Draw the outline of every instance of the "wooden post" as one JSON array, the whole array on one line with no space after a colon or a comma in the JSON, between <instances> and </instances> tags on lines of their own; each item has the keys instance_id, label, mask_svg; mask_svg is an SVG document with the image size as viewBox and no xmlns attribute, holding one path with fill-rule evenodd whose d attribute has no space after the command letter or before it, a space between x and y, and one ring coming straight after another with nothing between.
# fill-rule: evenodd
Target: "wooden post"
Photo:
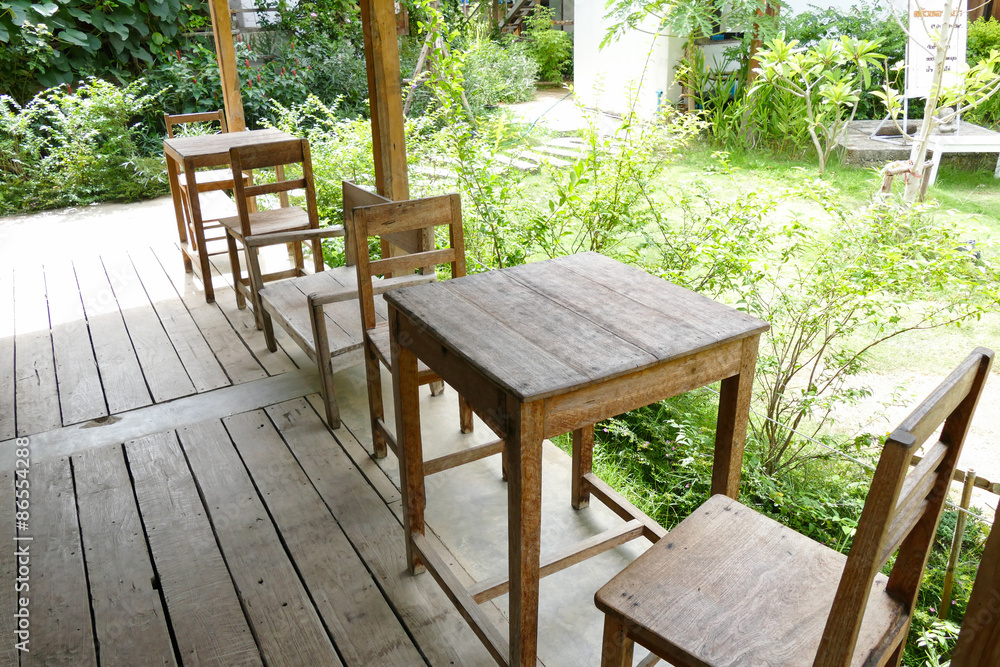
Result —
<instances>
[{"instance_id":1,"label":"wooden post","mask_svg":"<svg viewBox=\"0 0 1000 667\"><path fill-rule=\"evenodd\" d=\"M976 474L974 470L970 469L966 473L960 505L960 509L943 586L942 598L939 610L939 618L945 620L949 619L955 571L960 553L966 525L966 514L964 510L969 509L972 491L975 486Z\"/></svg>"},{"instance_id":2,"label":"wooden post","mask_svg":"<svg viewBox=\"0 0 1000 667\"><path fill-rule=\"evenodd\" d=\"M230 9L227 0L210 0L209 4L217 58L220 74L225 112L229 131L233 132L246 130L246 126L237 68L232 33Z\"/></svg>"},{"instance_id":3,"label":"wooden post","mask_svg":"<svg viewBox=\"0 0 1000 667\"><path fill-rule=\"evenodd\" d=\"M360 4L368 79L373 141L375 177L378 194L395 201L401 201L409 199L400 72L394 4L392 0L361 0Z\"/></svg>"}]
</instances>

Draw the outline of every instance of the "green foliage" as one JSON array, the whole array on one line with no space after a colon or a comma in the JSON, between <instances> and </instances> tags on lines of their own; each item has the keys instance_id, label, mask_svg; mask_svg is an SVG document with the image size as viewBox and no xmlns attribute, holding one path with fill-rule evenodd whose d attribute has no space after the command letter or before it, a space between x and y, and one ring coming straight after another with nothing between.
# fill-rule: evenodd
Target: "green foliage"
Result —
<instances>
[{"instance_id":1,"label":"green foliage","mask_svg":"<svg viewBox=\"0 0 1000 667\"><path fill-rule=\"evenodd\" d=\"M285 0L257 0L258 8L271 10L275 13L273 20L269 22L269 14L259 14L262 23L280 31L290 34L293 39L304 43L322 40L333 42L348 40L359 48L362 44L362 32L356 4L350 0L303 0L299 2L289 2Z\"/></svg>"},{"instance_id":2,"label":"green foliage","mask_svg":"<svg viewBox=\"0 0 1000 667\"><path fill-rule=\"evenodd\" d=\"M971 23L968 28L967 47L967 62L971 65L988 59L992 50L1000 50L1000 22L992 17L980 19Z\"/></svg>"},{"instance_id":3,"label":"green foliage","mask_svg":"<svg viewBox=\"0 0 1000 667\"><path fill-rule=\"evenodd\" d=\"M62 83L72 84L89 75L112 76L121 81L129 80L152 65L157 57L175 50L183 43L184 31L205 26L207 10L202 0L168 0L147 3L134 0L65 0L42 2L26 0L4 0L0 6L0 89L22 104L42 88L50 88Z\"/></svg>"},{"instance_id":4,"label":"green foliage","mask_svg":"<svg viewBox=\"0 0 1000 667\"><path fill-rule=\"evenodd\" d=\"M789 40L796 39L805 47L816 46L822 40L837 40L845 36L879 43L879 49L890 65L904 60L907 38L898 22L891 17L890 10L875 0L863 0L846 11L832 6L826 8L814 7L809 11L782 17L781 26ZM885 114L884 109L875 98L863 91L857 114L858 119L882 119ZM879 89L885 85L885 70L873 69L870 88ZM901 70L891 72L890 84L897 86Z\"/></svg>"},{"instance_id":5,"label":"green foliage","mask_svg":"<svg viewBox=\"0 0 1000 667\"><path fill-rule=\"evenodd\" d=\"M284 107L294 106L313 94L324 103L335 108L341 116L361 115L366 112L367 80L364 59L351 42L344 40L334 42L320 35L304 44L282 39L272 39L270 43L262 39L245 40L240 37L235 45L244 111L248 127L255 128L276 120L274 102ZM168 113L186 113L222 108L221 85L214 51L208 41L193 40L186 48L176 51L160 63L149 79L152 87L163 90L163 109Z\"/></svg>"},{"instance_id":6,"label":"green foliage","mask_svg":"<svg viewBox=\"0 0 1000 667\"><path fill-rule=\"evenodd\" d=\"M643 0L610 0L606 17L611 24L602 42L603 46L621 37L626 31L646 24L650 17L658 19L656 31L674 35L687 35L693 38L707 37L720 32L744 33L748 38L757 28L762 38L767 39L776 33L777 22L765 13L767 2L763 0Z\"/></svg>"},{"instance_id":7,"label":"green foliage","mask_svg":"<svg viewBox=\"0 0 1000 667\"><path fill-rule=\"evenodd\" d=\"M509 40L501 44L479 35L468 44L463 55L463 71L466 95L475 115L480 116L488 109L500 104L528 101L532 97L538 66L524 42Z\"/></svg>"},{"instance_id":8,"label":"green foliage","mask_svg":"<svg viewBox=\"0 0 1000 667\"><path fill-rule=\"evenodd\" d=\"M562 80L564 74L571 74L573 41L569 34L552 26L554 12L552 8L536 5L532 13L525 18L526 27L525 34L530 51L538 64L538 72L541 80L557 82Z\"/></svg>"},{"instance_id":9,"label":"green foliage","mask_svg":"<svg viewBox=\"0 0 1000 667\"><path fill-rule=\"evenodd\" d=\"M659 217L659 203L655 199L653 182L673 158L675 152L682 148L704 128L704 123L692 115L663 115L653 121L643 121L633 113L626 116L613 135L605 135L598 130L594 114L584 111L589 121L583 132L585 151L569 169L545 169L547 198L529 222L542 252L551 257L585 251L595 251L607 254L630 255L635 252L628 242Z\"/></svg>"},{"instance_id":10,"label":"green foliage","mask_svg":"<svg viewBox=\"0 0 1000 667\"><path fill-rule=\"evenodd\" d=\"M165 180L159 161L141 157L137 142L141 129L131 122L157 103L156 95L145 94L146 83L140 81L121 88L102 80L91 78L74 90L60 86L41 92L23 107L8 96L0 97L0 214L111 200L129 201L159 195L166 191Z\"/></svg>"},{"instance_id":11,"label":"green foliage","mask_svg":"<svg viewBox=\"0 0 1000 667\"><path fill-rule=\"evenodd\" d=\"M766 44L767 48L758 53L760 79L765 83L798 97L804 101L808 131L819 160L819 171L822 175L839 138L856 115L863 91L870 88L872 71L880 69L885 57L875 51L880 43L843 36L839 41L823 39L815 47L797 48L798 40L785 41L783 33Z\"/></svg>"}]
</instances>

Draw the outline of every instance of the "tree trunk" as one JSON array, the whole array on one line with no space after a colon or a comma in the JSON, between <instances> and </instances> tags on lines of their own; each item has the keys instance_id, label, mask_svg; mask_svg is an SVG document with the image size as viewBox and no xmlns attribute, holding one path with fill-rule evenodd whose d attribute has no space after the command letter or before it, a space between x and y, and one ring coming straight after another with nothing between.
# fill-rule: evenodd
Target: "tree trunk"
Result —
<instances>
[{"instance_id":1,"label":"tree trunk","mask_svg":"<svg viewBox=\"0 0 1000 667\"><path fill-rule=\"evenodd\" d=\"M955 20L953 12L957 3L956 0L946 0L940 33L940 39L935 52L932 87L926 103L920 131L911 148L910 158L911 170L906 181L904 193L904 204L914 204L920 195L925 167L929 138L936 125L936 117L945 70L945 65Z\"/></svg>"}]
</instances>

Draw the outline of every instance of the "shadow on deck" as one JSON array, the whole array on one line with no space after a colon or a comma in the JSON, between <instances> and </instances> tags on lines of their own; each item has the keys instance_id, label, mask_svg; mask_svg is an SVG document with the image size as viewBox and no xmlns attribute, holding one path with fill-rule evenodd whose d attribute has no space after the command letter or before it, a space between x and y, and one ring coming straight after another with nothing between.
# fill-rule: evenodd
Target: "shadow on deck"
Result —
<instances>
[{"instance_id":1,"label":"shadow on deck","mask_svg":"<svg viewBox=\"0 0 1000 667\"><path fill-rule=\"evenodd\" d=\"M249 311L238 311L223 262L216 277L217 303L205 303L198 281L183 272L169 197L135 205L95 207L0 220L0 484L8 501L0 505L0 529L25 555L19 560L9 548L0 552L0 623L9 638L0 643L0 665L60 664L487 665L495 663L430 575L410 576L406 570L396 460L372 460L363 369L351 368L336 377L344 426L332 432L325 426L315 370L293 342L279 333L279 351L269 353ZM442 544L459 579L468 584L506 571L506 489L498 456L427 478L429 539ZM593 593L642 549L638 543L616 549L547 578L541 584L540 662L550 666L599 664L602 617L593 604ZM620 520L600 504L577 512L570 508L569 457L547 442L544 451L542 554L619 524ZM481 422L473 435L459 433L455 392L436 397L420 392L428 457L492 438ZM505 628L505 596L483 605L487 614ZM14 492L28 486L28 513L15 515ZM18 623L25 626L28 652L18 652L11 638ZM16 596L28 599L27 622L15 618Z\"/></svg>"}]
</instances>

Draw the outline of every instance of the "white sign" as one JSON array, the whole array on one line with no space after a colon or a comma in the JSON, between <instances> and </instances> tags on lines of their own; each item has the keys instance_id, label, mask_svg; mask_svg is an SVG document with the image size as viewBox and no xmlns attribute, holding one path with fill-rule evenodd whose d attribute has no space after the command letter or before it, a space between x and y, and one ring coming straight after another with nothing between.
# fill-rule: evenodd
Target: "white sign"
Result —
<instances>
[{"instance_id":1,"label":"white sign","mask_svg":"<svg viewBox=\"0 0 1000 667\"><path fill-rule=\"evenodd\" d=\"M929 96L932 84L935 56L944 19L946 0L909 0L908 19L909 38L906 67L906 96L911 98ZM948 40L943 86L949 86L949 78L953 81L956 74L966 63L967 21L967 5L965 0L953 0L952 24Z\"/></svg>"}]
</instances>

